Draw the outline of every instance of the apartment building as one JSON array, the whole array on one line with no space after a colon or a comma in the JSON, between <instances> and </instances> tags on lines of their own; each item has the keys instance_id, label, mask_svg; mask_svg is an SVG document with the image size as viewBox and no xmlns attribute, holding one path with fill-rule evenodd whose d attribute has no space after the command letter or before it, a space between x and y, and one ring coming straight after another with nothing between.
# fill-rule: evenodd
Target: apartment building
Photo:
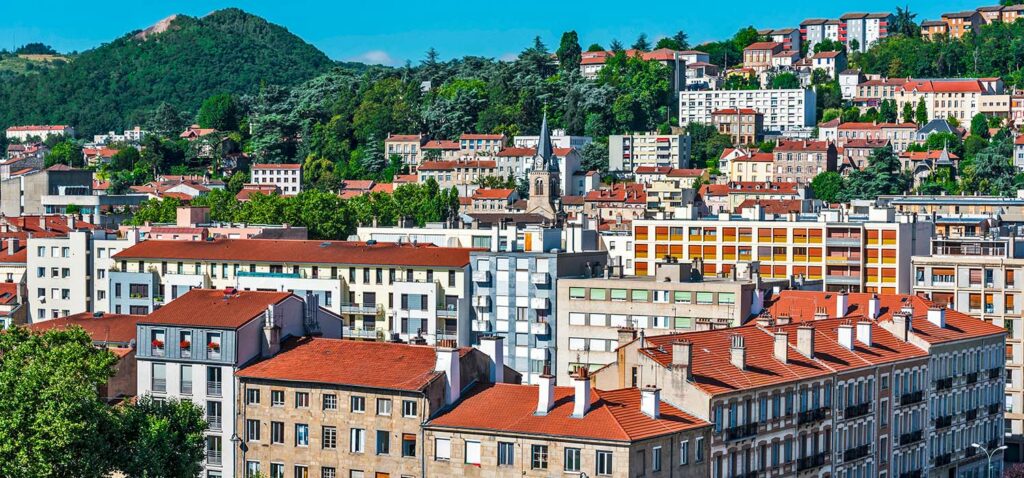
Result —
<instances>
[{"instance_id":1,"label":"apartment building","mask_svg":"<svg viewBox=\"0 0 1024 478\"><path fill-rule=\"evenodd\" d=\"M610 135L608 139L609 149L609 171L631 174L640 166L666 166L676 168L687 168L690 162L691 148L691 138L687 135L663 135L652 132L640 132L626 135Z\"/></svg>"},{"instance_id":2,"label":"apartment building","mask_svg":"<svg viewBox=\"0 0 1024 478\"><path fill-rule=\"evenodd\" d=\"M389 134L384 141L385 157L390 158L396 155L400 157L403 165L407 166L411 172L415 172L417 166L422 159L422 148L428 139L422 134Z\"/></svg>"},{"instance_id":3,"label":"apartment building","mask_svg":"<svg viewBox=\"0 0 1024 478\"><path fill-rule=\"evenodd\" d=\"M424 160L451 160L459 158L462 154L459 142L447 140L429 140L421 147L422 155L421 162Z\"/></svg>"},{"instance_id":4,"label":"apartment building","mask_svg":"<svg viewBox=\"0 0 1024 478\"><path fill-rule=\"evenodd\" d=\"M737 157L728 163L728 180L731 182L765 183L773 180L775 171L773 154L755 150L747 155Z\"/></svg>"},{"instance_id":5,"label":"apartment building","mask_svg":"<svg viewBox=\"0 0 1024 478\"><path fill-rule=\"evenodd\" d=\"M857 140L881 141L887 140L895 153L903 153L910 145L922 142L917 139L918 125L911 123L846 122L837 126L837 147L845 147L854 141L854 147L858 147Z\"/></svg>"},{"instance_id":6,"label":"apartment building","mask_svg":"<svg viewBox=\"0 0 1024 478\"><path fill-rule=\"evenodd\" d=\"M854 104L858 106L864 111L868 108L880 108L882 100L895 100L896 94L909 79L907 78L873 78L859 83L856 87L856 93L853 99Z\"/></svg>"},{"instance_id":7,"label":"apartment building","mask_svg":"<svg viewBox=\"0 0 1024 478\"><path fill-rule=\"evenodd\" d=\"M621 386L635 380L658 381L667 400L697 417L712 422L709 456L711 477L752 476L767 469L774 476L980 476L986 465L983 454L969 444L978 443L994 451L1002 442L1002 411L997 395L1002 383L999 357L1004 331L960 313L930 307L928 301L910 296L785 291L769 304L767 311L747 327L646 337L621 347L618 361L594 373L597 387Z\"/></svg>"},{"instance_id":8,"label":"apartment building","mask_svg":"<svg viewBox=\"0 0 1024 478\"><path fill-rule=\"evenodd\" d=\"M574 251L574 241L568 236L569 227L562 228L546 227L538 225L525 225L507 224L476 228L453 228L440 224L433 223L424 228L412 227L359 227L355 233L359 241L366 241L429 244L441 247L451 247L483 249L492 251L542 252L555 248L561 248L564 241L567 251Z\"/></svg>"},{"instance_id":9,"label":"apartment building","mask_svg":"<svg viewBox=\"0 0 1024 478\"><path fill-rule=\"evenodd\" d=\"M946 32L950 38L962 38L965 34L979 30L984 22L982 15L976 10L972 11L967 11L941 14L941 19L947 26Z\"/></svg>"},{"instance_id":10,"label":"apartment building","mask_svg":"<svg viewBox=\"0 0 1024 478\"><path fill-rule=\"evenodd\" d=\"M420 184L430 179L434 179L442 189L449 189L455 187L462 197L470 196L478 186L477 182L484 177L499 175L496 159L467 159L433 161L429 160L421 162L417 169Z\"/></svg>"},{"instance_id":11,"label":"apartment building","mask_svg":"<svg viewBox=\"0 0 1024 478\"><path fill-rule=\"evenodd\" d=\"M1024 135L1020 135L1015 138L1014 143L1013 163L1019 170L1024 170Z\"/></svg>"},{"instance_id":12,"label":"apartment building","mask_svg":"<svg viewBox=\"0 0 1024 478\"><path fill-rule=\"evenodd\" d=\"M842 147L842 155L839 159L839 164L838 171L845 176L856 170L863 170L868 166L870 157L876 150L891 147L890 141L886 139L848 139Z\"/></svg>"},{"instance_id":13,"label":"apartment building","mask_svg":"<svg viewBox=\"0 0 1024 478\"><path fill-rule=\"evenodd\" d=\"M772 29L760 30L758 33L771 41L783 44L783 51L790 51L801 52L801 40L802 36L800 30L795 28L782 28L780 29Z\"/></svg>"},{"instance_id":14,"label":"apartment building","mask_svg":"<svg viewBox=\"0 0 1024 478\"><path fill-rule=\"evenodd\" d=\"M588 136L583 136L569 135L562 129L554 129L551 131L550 142L554 149L572 149L581 150L588 144L593 143L593 138ZM518 135L513 137L513 147L522 148L537 148L540 141L540 135Z\"/></svg>"},{"instance_id":15,"label":"apartment building","mask_svg":"<svg viewBox=\"0 0 1024 478\"><path fill-rule=\"evenodd\" d=\"M899 196L882 196L878 198L878 204L894 208L899 213L935 216L983 216L992 217L998 215L1014 216L1024 213L1024 198L996 196L911 195L901 195ZM962 234L974 235L986 232L971 225Z\"/></svg>"},{"instance_id":16,"label":"apartment building","mask_svg":"<svg viewBox=\"0 0 1024 478\"><path fill-rule=\"evenodd\" d=\"M668 205L654 204L648 198L644 185L635 183L617 183L609 187L590 191L585 195L583 212L589 216L598 218L599 220L620 222L644 218L650 205L658 209Z\"/></svg>"},{"instance_id":17,"label":"apartment building","mask_svg":"<svg viewBox=\"0 0 1024 478\"><path fill-rule=\"evenodd\" d=\"M712 122L712 112L724 109L751 109L761 112L764 116L763 122L765 130L771 132L786 132L792 130L809 129L814 126L815 116L816 93L811 89L773 89L769 90L732 90L686 91L680 92L679 125L683 127L692 122L708 124Z\"/></svg>"},{"instance_id":18,"label":"apartment building","mask_svg":"<svg viewBox=\"0 0 1024 478\"><path fill-rule=\"evenodd\" d=\"M742 204L750 200L758 201L771 200L787 200L804 199L806 190L795 183L746 182L731 181L725 184L706 184L700 187L697 212L702 216L714 215L716 216L722 213L732 213ZM694 218L691 210L690 214L681 217L687 218Z\"/></svg>"},{"instance_id":19,"label":"apartment building","mask_svg":"<svg viewBox=\"0 0 1024 478\"><path fill-rule=\"evenodd\" d=\"M949 26L947 22L942 20L932 20L928 21L922 21L920 24L920 29L922 37L930 39L935 39L944 37L949 35Z\"/></svg>"},{"instance_id":20,"label":"apartment building","mask_svg":"<svg viewBox=\"0 0 1024 478\"><path fill-rule=\"evenodd\" d=\"M590 378L585 373L575 378L573 387L555 387L553 375L543 375L539 386L496 384L482 384L474 387L458 405L426 423L424 429L427 456L424 470L427 476L493 477L606 476L624 478L642 476L695 478L708 476L706 448L709 426L707 422L690 415L660 398L660 390L654 387L603 390L591 389ZM494 413L496 404L500 404L501 413Z\"/></svg>"},{"instance_id":21,"label":"apartment building","mask_svg":"<svg viewBox=\"0 0 1024 478\"><path fill-rule=\"evenodd\" d=\"M20 126L11 126L6 129L6 138L9 140L15 140L19 142L25 142L32 139L45 140L52 136L64 136L70 138L74 137L75 131L73 127L66 125L22 125Z\"/></svg>"},{"instance_id":22,"label":"apartment building","mask_svg":"<svg viewBox=\"0 0 1024 478\"><path fill-rule=\"evenodd\" d=\"M834 210L824 210L815 215L789 216L765 221L763 212L754 207L745 217L721 214L717 217L662 220L638 220L633 222L634 239L634 266L637 276L653 275L657 262L669 256L687 263L701 258L705 275L730 274L737 261L758 261L760 277L784 279L800 276L813 280L824 280L824 290L843 290L885 293L910 293L912 272L909 258L916 254L926 254L934 225L907 215L896 216L892 209L872 209L868 216L845 216Z\"/></svg>"},{"instance_id":23,"label":"apartment building","mask_svg":"<svg viewBox=\"0 0 1024 478\"><path fill-rule=\"evenodd\" d=\"M236 418L245 410L236 410L239 401L236 374L241 366L261 357L275 354L280 349L282 341L317 333L325 338L341 338L342 326L341 318L312 303L311 296L304 299L288 292L242 291L230 288L221 290L205 289L192 290L140 320L137 327L137 387L139 395L162 399L191 400L205 410L209 427L206 433L206 457L203 463L203 476L215 478L242 476L240 471L236 472L237 454L246 452L231 437L244 435L244 431L236 428Z\"/></svg>"},{"instance_id":24,"label":"apartment building","mask_svg":"<svg viewBox=\"0 0 1024 478\"><path fill-rule=\"evenodd\" d=\"M908 80L901 89L896 90L897 109L901 112L906 103L916 108L923 98L930 119L942 119L953 117L964 123L968 123L974 115L986 109L991 110L986 113L999 114L1005 118L1009 115L1010 97L1003 94L1003 82L998 79L937 79L933 80ZM983 109L983 101L996 103L1006 106L997 108L990 105Z\"/></svg>"},{"instance_id":25,"label":"apartment building","mask_svg":"<svg viewBox=\"0 0 1024 478\"><path fill-rule=\"evenodd\" d=\"M517 383L520 378L514 371L506 370L500 356L492 357L477 349L436 348L429 346L305 337L284 342L279 351L239 370L238 414L235 426L248 449L244 456L238 455L237 470L245 470L246 475L311 477L386 476L422 476L427 456L421 425L459 400L465 388L480 384L499 382ZM483 346L493 354L501 351L500 337L484 339ZM308 365L322 361L331 357L330 367L319 369Z\"/></svg>"},{"instance_id":26,"label":"apartment building","mask_svg":"<svg viewBox=\"0 0 1024 478\"><path fill-rule=\"evenodd\" d=\"M842 24L839 20L831 19L808 19L800 23L800 32L802 41L808 45L808 51L814 52L814 46L824 40L840 41L840 32Z\"/></svg>"},{"instance_id":27,"label":"apartment building","mask_svg":"<svg viewBox=\"0 0 1024 478\"><path fill-rule=\"evenodd\" d=\"M696 199L696 191L694 187L698 182L705 183L710 179L705 169L690 169L647 167L639 167L635 172L635 178L637 182L643 184L647 200L646 208L648 213L656 211L671 211L677 208L693 204Z\"/></svg>"},{"instance_id":28,"label":"apartment building","mask_svg":"<svg viewBox=\"0 0 1024 478\"><path fill-rule=\"evenodd\" d=\"M64 165L58 164L43 170L38 170L10 177L0 182L0 213L8 217L44 214L48 212L43 204L43 196L64 195L74 191L91 194L92 188L92 172L87 170L72 169Z\"/></svg>"},{"instance_id":29,"label":"apartment building","mask_svg":"<svg viewBox=\"0 0 1024 478\"><path fill-rule=\"evenodd\" d=\"M770 41L764 42L756 42L744 48L743 53L743 67L752 69L758 73L764 72L773 66L773 61L775 56L782 53L784 49L782 43Z\"/></svg>"},{"instance_id":30,"label":"apartment building","mask_svg":"<svg viewBox=\"0 0 1024 478\"><path fill-rule=\"evenodd\" d=\"M110 309L114 311L154 310L195 288L233 288L244 290L293 292L302 296L313 293L320 306L344 317L345 337L373 340L422 338L432 344L445 339L468 345L470 332L469 279L467 275L470 249L437 247L430 244L327 241L216 239L209 241L144 241L114 255L118 270L110 273Z\"/></svg>"},{"instance_id":31,"label":"apartment building","mask_svg":"<svg viewBox=\"0 0 1024 478\"><path fill-rule=\"evenodd\" d=\"M763 138L764 122L764 115L752 109L725 109L712 112L711 117L712 123L720 133L730 136L733 145L750 145L757 144Z\"/></svg>"},{"instance_id":32,"label":"apartment building","mask_svg":"<svg viewBox=\"0 0 1024 478\"><path fill-rule=\"evenodd\" d=\"M792 141L780 140L773 151L773 161L774 177L770 176L766 179L781 183L785 182L789 183L794 182L804 185L809 185L815 176L824 172L837 171L837 150L835 144L824 141L810 141L806 140Z\"/></svg>"},{"instance_id":33,"label":"apartment building","mask_svg":"<svg viewBox=\"0 0 1024 478\"><path fill-rule=\"evenodd\" d=\"M849 13L840 17L840 40L846 44L849 51L866 52L869 48L880 40L889 36L888 28L895 18L891 13Z\"/></svg>"},{"instance_id":34,"label":"apartment building","mask_svg":"<svg viewBox=\"0 0 1024 478\"><path fill-rule=\"evenodd\" d=\"M603 251L571 253L560 252L556 249L540 253L472 251L469 258L472 275L472 302L473 312L471 345L479 343L480 337L495 334L506 334L505 353L506 363L522 375L527 383L536 383L545 366L557 362L557 339L558 281L562 278L601 275L608 262L608 253Z\"/></svg>"},{"instance_id":35,"label":"apartment building","mask_svg":"<svg viewBox=\"0 0 1024 478\"><path fill-rule=\"evenodd\" d=\"M596 370L615 361L617 349L641 334L646 337L697 330L717 329L741 326L751 316L761 313L766 298L771 296L773 290L790 288L790 281L782 279L760 279L757 264L742 264L742 274L721 277L701 274L699 260L697 265L678 262L657 263L654 276L626 277L618 274L619 267L611 267L602 278L561 278L558 287L558 347L560 351L555 369L557 385L571 385L572 376L581 368Z\"/></svg>"},{"instance_id":36,"label":"apartment building","mask_svg":"<svg viewBox=\"0 0 1024 478\"><path fill-rule=\"evenodd\" d=\"M496 153L505 147L507 137L503 134L481 134L463 133L460 137L458 141L460 149L464 154L491 154Z\"/></svg>"},{"instance_id":37,"label":"apartment building","mask_svg":"<svg viewBox=\"0 0 1024 478\"><path fill-rule=\"evenodd\" d=\"M495 175L502 178L526 178L534 169L538 153L536 145L532 147L513 147L505 148L493 156L496 166ZM586 193L573 181L573 176L581 170L582 157L578 150L571 148L564 148L552 147L551 152L552 159L556 161L559 173L559 190L562 195L581 195Z\"/></svg>"},{"instance_id":38,"label":"apartment building","mask_svg":"<svg viewBox=\"0 0 1024 478\"><path fill-rule=\"evenodd\" d=\"M282 195L296 195L303 190L303 185L302 164L254 164L251 168L251 183L259 185L271 185L276 186Z\"/></svg>"}]
</instances>

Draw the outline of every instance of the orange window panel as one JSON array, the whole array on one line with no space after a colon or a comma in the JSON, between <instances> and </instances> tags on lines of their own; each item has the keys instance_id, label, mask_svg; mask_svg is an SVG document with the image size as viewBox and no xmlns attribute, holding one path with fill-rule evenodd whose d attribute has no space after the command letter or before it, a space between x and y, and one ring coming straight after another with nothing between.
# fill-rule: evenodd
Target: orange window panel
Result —
<instances>
[{"instance_id":1,"label":"orange window panel","mask_svg":"<svg viewBox=\"0 0 1024 478\"><path fill-rule=\"evenodd\" d=\"M664 244L657 244L655 250L656 255L655 258L663 258L668 255L668 245Z\"/></svg>"},{"instance_id":2,"label":"orange window panel","mask_svg":"<svg viewBox=\"0 0 1024 478\"><path fill-rule=\"evenodd\" d=\"M703 246L703 254L705 258L711 259L715 259L717 256L717 246Z\"/></svg>"},{"instance_id":3,"label":"orange window panel","mask_svg":"<svg viewBox=\"0 0 1024 478\"><path fill-rule=\"evenodd\" d=\"M1011 294L1004 294L1004 311L1011 313L1015 310L1014 304L1015 306L1015 295Z\"/></svg>"},{"instance_id":4,"label":"orange window panel","mask_svg":"<svg viewBox=\"0 0 1024 478\"><path fill-rule=\"evenodd\" d=\"M868 267L867 270L867 276L872 277L872 278L877 276L878 272L878 268L874 267Z\"/></svg>"},{"instance_id":5,"label":"orange window panel","mask_svg":"<svg viewBox=\"0 0 1024 478\"><path fill-rule=\"evenodd\" d=\"M683 245L678 245L672 244L674 245L670 245L670 250L669 254L676 258L683 259Z\"/></svg>"},{"instance_id":6,"label":"orange window panel","mask_svg":"<svg viewBox=\"0 0 1024 478\"><path fill-rule=\"evenodd\" d=\"M867 249L867 257L870 258L878 258L879 256L879 250L877 249Z\"/></svg>"},{"instance_id":7,"label":"orange window panel","mask_svg":"<svg viewBox=\"0 0 1024 478\"><path fill-rule=\"evenodd\" d=\"M868 230L867 233L867 237L870 239L877 239L879 236L879 231L877 230Z\"/></svg>"},{"instance_id":8,"label":"orange window panel","mask_svg":"<svg viewBox=\"0 0 1024 478\"><path fill-rule=\"evenodd\" d=\"M766 276L770 276L772 268L768 265L760 265L759 267L759 271L761 275Z\"/></svg>"},{"instance_id":9,"label":"orange window panel","mask_svg":"<svg viewBox=\"0 0 1024 478\"><path fill-rule=\"evenodd\" d=\"M648 240L648 226L637 226L635 229L636 240Z\"/></svg>"},{"instance_id":10,"label":"orange window panel","mask_svg":"<svg viewBox=\"0 0 1024 478\"><path fill-rule=\"evenodd\" d=\"M896 256L897 251L894 249L883 249L882 252L882 257L891 258L895 258Z\"/></svg>"},{"instance_id":11,"label":"orange window panel","mask_svg":"<svg viewBox=\"0 0 1024 478\"><path fill-rule=\"evenodd\" d=\"M808 255L814 258L821 258L823 254L823 248L817 247L812 247L808 249Z\"/></svg>"},{"instance_id":12,"label":"orange window panel","mask_svg":"<svg viewBox=\"0 0 1024 478\"><path fill-rule=\"evenodd\" d=\"M897 235L897 231L893 230L886 230L882 231L882 238L885 239L892 239L892 240L896 239Z\"/></svg>"},{"instance_id":13,"label":"orange window panel","mask_svg":"<svg viewBox=\"0 0 1024 478\"><path fill-rule=\"evenodd\" d=\"M758 240L761 242L769 242L771 238L771 230L769 229L759 229L758 232Z\"/></svg>"},{"instance_id":14,"label":"orange window panel","mask_svg":"<svg viewBox=\"0 0 1024 478\"><path fill-rule=\"evenodd\" d=\"M699 245L689 245L688 248L688 254L692 257L699 257L701 254L701 246Z\"/></svg>"},{"instance_id":15,"label":"orange window panel","mask_svg":"<svg viewBox=\"0 0 1024 478\"><path fill-rule=\"evenodd\" d=\"M659 226L655 228L656 240L663 241L668 239L668 227Z\"/></svg>"},{"instance_id":16,"label":"orange window panel","mask_svg":"<svg viewBox=\"0 0 1024 478\"><path fill-rule=\"evenodd\" d=\"M705 263L703 267L703 271L701 271L705 274L714 274L717 272L716 269L716 265L712 263Z\"/></svg>"},{"instance_id":17,"label":"orange window panel","mask_svg":"<svg viewBox=\"0 0 1024 478\"><path fill-rule=\"evenodd\" d=\"M787 276L786 271L786 266L774 266L774 276L777 277L785 277Z\"/></svg>"},{"instance_id":18,"label":"orange window panel","mask_svg":"<svg viewBox=\"0 0 1024 478\"><path fill-rule=\"evenodd\" d=\"M896 277L896 269L894 268L883 268L881 269L882 275L882 277Z\"/></svg>"},{"instance_id":19,"label":"orange window panel","mask_svg":"<svg viewBox=\"0 0 1024 478\"><path fill-rule=\"evenodd\" d=\"M636 262L635 265L635 271L636 275L640 276L644 276L648 275L648 262Z\"/></svg>"},{"instance_id":20,"label":"orange window panel","mask_svg":"<svg viewBox=\"0 0 1024 478\"><path fill-rule=\"evenodd\" d=\"M722 264L721 267L722 272L727 274L731 272L734 265L730 264Z\"/></svg>"},{"instance_id":21,"label":"orange window panel","mask_svg":"<svg viewBox=\"0 0 1024 478\"><path fill-rule=\"evenodd\" d=\"M822 267L818 266L810 266L812 267L808 267L808 273L809 277L814 278L820 278L822 275Z\"/></svg>"},{"instance_id":22,"label":"orange window panel","mask_svg":"<svg viewBox=\"0 0 1024 478\"><path fill-rule=\"evenodd\" d=\"M798 275L803 274L801 275L807 276L807 266L794 266L793 271L794 275Z\"/></svg>"},{"instance_id":23,"label":"orange window panel","mask_svg":"<svg viewBox=\"0 0 1024 478\"><path fill-rule=\"evenodd\" d=\"M648 244L636 244L636 258L648 258Z\"/></svg>"}]
</instances>

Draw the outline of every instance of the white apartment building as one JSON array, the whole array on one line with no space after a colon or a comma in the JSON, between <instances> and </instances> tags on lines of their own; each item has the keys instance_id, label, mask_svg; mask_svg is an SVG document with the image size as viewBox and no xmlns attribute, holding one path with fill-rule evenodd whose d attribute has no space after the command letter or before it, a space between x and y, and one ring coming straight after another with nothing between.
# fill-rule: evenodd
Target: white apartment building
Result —
<instances>
[{"instance_id":1,"label":"white apartment building","mask_svg":"<svg viewBox=\"0 0 1024 478\"><path fill-rule=\"evenodd\" d=\"M589 136L581 136L567 135L564 129L553 129L550 137L552 148L570 148L580 150L585 146L593 142L593 138ZM539 135L519 135L513 137L513 147L522 148L536 148L539 142Z\"/></svg>"},{"instance_id":2,"label":"white apartment building","mask_svg":"<svg viewBox=\"0 0 1024 478\"><path fill-rule=\"evenodd\" d=\"M708 124L712 123L712 113L719 110L740 108L753 109L764 115L763 122L765 131L782 132L813 127L816 115L816 93L811 89L777 89L775 90L730 90L684 91L680 92L679 125L683 127L692 122Z\"/></svg>"},{"instance_id":3,"label":"white apartment building","mask_svg":"<svg viewBox=\"0 0 1024 478\"><path fill-rule=\"evenodd\" d=\"M209 427L206 433L206 455L202 477L207 478L225 478L239 476L234 469L239 448L231 438L244 433L236 429L236 406L239 402L235 372L241 366L261 357L270 357L277 353L283 340L320 333L324 338L341 338L341 318L319 307L310 306L309 301L287 292L273 292L199 289L193 290L140 320L137 326L137 389L139 396L149 396L159 399L191 400L205 411Z\"/></svg>"},{"instance_id":4,"label":"white apartment building","mask_svg":"<svg viewBox=\"0 0 1024 478\"><path fill-rule=\"evenodd\" d=\"M1019 170L1024 170L1024 135L1019 135L1021 136L1016 137L1014 143L1014 164Z\"/></svg>"},{"instance_id":5,"label":"white apartment building","mask_svg":"<svg viewBox=\"0 0 1024 478\"><path fill-rule=\"evenodd\" d=\"M863 52L867 51L871 46L889 35L888 28L894 19L892 13L848 13L839 18L843 28L840 32L840 38L847 45L848 49ZM852 49L851 45L855 40L858 48Z\"/></svg>"},{"instance_id":6,"label":"white apartment building","mask_svg":"<svg viewBox=\"0 0 1024 478\"><path fill-rule=\"evenodd\" d=\"M254 164L251 168L251 179L250 183L262 185L273 185L278 187L282 195L296 195L302 191L302 164Z\"/></svg>"},{"instance_id":7,"label":"white apartment building","mask_svg":"<svg viewBox=\"0 0 1024 478\"><path fill-rule=\"evenodd\" d=\"M107 275L113 265L111 255L135 243L130 238L120 239L116 235L102 231L73 230L65 236L51 237L33 237L28 239L27 270L27 288L29 292L30 322L36 322L89 311L107 311Z\"/></svg>"},{"instance_id":8,"label":"white apartment building","mask_svg":"<svg viewBox=\"0 0 1024 478\"><path fill-rule=\"evenodd\" d=\"M691 154L691 138L687 135L663 135L652 132L639 132L626 135L610 135L608 139L609 149L609 170L624 173L632 174L638 167L645 166L680 168L688 168ZM708 118L710 123L710 112Z\"/></svg>"},{"instance_id":9,"label":"white apartment building","mask_svg":"<svg viewBox=\"0 0 1024 478\"><path fill-rule=\"evenodd\" d=\"M10 140L16 140L23 142L33 138L37 138L44 140L52 136L61 136L74 137L75 131L73 127L66 125L25 125L21 126L11 126L6 129L6 137Z\"/></svg>"},{"instance_id":10,"label":"white apartment building","mask_svg":"<svg viewBox=\"0 0 1024 478\"><path fill-rule=\"evenodd\" d=\"M117 134L113 131L103 134L94 135L92 145L98 146L102 146L119 143L134 145L140 144L142 140L149 132L142 130L138 125L131 129L125 129L122 134Z\"/></svg>"},{"instance_id":11,"label":"white apartment building","mask_svg":"<svg viewBox=\"0 0 1024 478\"><path fill-rule=\"evenodd\" d=\"M824 40L840 41L840 29L841 23L839 20L819 19L808 19L801 23L800 28L802 41L808 45L808 51L813 52L816 44Z\"/></svg>"}]
</instances>

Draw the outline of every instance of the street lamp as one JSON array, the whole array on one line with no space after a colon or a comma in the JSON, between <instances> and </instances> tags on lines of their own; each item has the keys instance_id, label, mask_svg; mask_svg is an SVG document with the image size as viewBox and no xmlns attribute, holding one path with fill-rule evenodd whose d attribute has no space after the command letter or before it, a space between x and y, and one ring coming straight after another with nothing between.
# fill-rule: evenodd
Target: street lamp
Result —
<instances>
[{"instance_id":1,"label":"street lamp","mask_svg":"<svg viewBox=\"0 0 1024 478\"><path fill-rule=\"evenodd\" d=\"M983 451L987 456L987 466L986 477L991 478L991 460L993 455L998 452L1007 449L1007 446L1004 445L996 448L990 451L985 447L977 443L972 443L971 447L977 448Z\"/></svg>"}]
</instances>

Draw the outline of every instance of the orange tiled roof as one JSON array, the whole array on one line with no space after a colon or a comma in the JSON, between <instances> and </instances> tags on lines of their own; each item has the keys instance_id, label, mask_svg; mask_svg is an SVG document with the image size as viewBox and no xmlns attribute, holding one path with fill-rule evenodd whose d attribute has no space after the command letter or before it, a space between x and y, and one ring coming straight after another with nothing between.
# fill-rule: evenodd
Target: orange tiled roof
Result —
<instances>
[{"instance_id":1,"label":"orange tiled roof","mask_svg":"<svg viewBox=\"0 0 1024 478\"><path fill-rule=\"evenodd\" d=\"M35 323L28 326L31 330L38 332L54 329L61 329L73 326L80 326L91 336L93 341L97 343L118 343L127 344L136 338L136 324L147 316L141 315L135 315L103 313L97 317L91 312L84 312L64 317Z\"/></svg>"},{"instance_id":2,"label":"orange tiled roof","mask_svg":"<svg viewBox=\"0 0 1024 478\"><path fill-rule=\"evenodd\" d=\"M742 156L734 159L734 161L739 162L771 162L775 159L772 153L757 152L747 156Z\"/></svg>"},{"instance_id":3,"label":"orange tiled roof","mask_svg":"<svg viewBox=\"0 0 1024 478\"><path fill-rule=\"evenodd\" d=\"M468 133L464 133L460 135L460 140L502 140L505 138L504 134L490 134Z\"/></svg>"},{"instance_id":4,"label":"orange tiled roof","mask_svg":"<svg viewBox=\"0 0 1024 478\"><path fill-rule=\"evenodd\" d=\"M939 159L943 154L943 150L929 150L931 151L921 152L916 151L912 152L908 151L899 154L900 158L907 159L914 161L933 160ZM958 156L951 152L946 152L946 155L952 160L956 160L960 159Z\"/></svg>"},{"instance_id":5,"label":"orange tiled roof","mask_svg":"<svg viewBox=\"0 0 1024 478\"><path fill-rule=\"evenodd\" d=\"M23 125L21 126L12 126L7 128L6 131L10 132L31 131L62 131L70 127L66 125Z\"/></svg>"},{"instance_id":6,"label":"orange tiled roof","mask_svg":"<svg viewBox=\"0 0 1024 478\"><path fill-rule=\"evenodd\" d=\"M591 393L591 408L582 418L572 418L574 393L573 387L554 387L554 407L544 416L535 415L538 393L538 386L505 384L482 384L466 393L456 406L429 422L430 427L446 427L547 436L554 436L630 442L706 426L707 422L686 413L663 401L660 405L660 419L653 419L640 411L641 392L637 389L625 389L604 391L593 389ZM500 404L500 413L495 413L495 404Z\"/></svg>"},{"instance_id":7,"label":"orange tiled roof","mask_svg":"<svg viewBox=\"0 0 1024 478\"><path fill-rule=\"evenodd\" d=\"M744 209L751 208L757 205L761 205L765 213L774 214L799 213L802 211L802 201L798 199L747 199L737 206L735 212L739 213Z\"/></svg>"},{"instance_id":8,"label":"orange tiled roof","mask_svg":"<svg viewBox=\"0 0 1024 478\"><path fill-rule=\"evenodd\" d=\"M788 151L827 151L829 148L829 142L825 141L810 141L806 140L800 141L792 141L780 140L774 150L783 152Z\"/></svg>"},{"instance_id":9,"label":"orange tiled roof","mask_svg":"<svg viewBox=\"0 0 1024 478\"><path fill-rule=\"evenodd\" d=\"M514 189L492 188L494 189L486 188L479 188L474 191L472 198L475 199L508 199L515 191Z\"/></svg>"},{"instance_id":10,"label":"orange tiled roof","mask_svg":"<svg viewBox=\"0 0 1024 478\"><path fill-rule=\"evenodd\" d=\"M716 196L725 196L735 193L776 194L798 195L798 183L792 182L777 182L773 183L732 181L726 184L707 184L701 187L700 194L703 196L707 195Z\"/></svg>"},{"instance_id":11,"label":"orange tiled roof","mask_svg":"<svg viewBox=\"0 0 1024 478\"><path fill-rule=\"evenodd\" d=\"M432 140L425 143L422 147L422 149L427 149L434 150L432 149L449 150L459 150L460 148L459 143L454 141L444 140Z\"/></svg>"},{"instance_id":12,"label":"orange tiled roof","mask_svg":"<svg viewBox=\"0 0 1024 478\"><path fill-rule=\"evenodd\" d=\"M205 260L298 263L321 263L418 266L431 267L463 267L468 264L471 249L439 247L427 244L401 244L380 242L372 245L361 242L337 241L246 239L221 239L210 241L143 241L116 254L115 259L201 259Z\"/></svg>"},{"instance_id":13,"label":"orange tiled roof","mask_svg":"<svg viewBox=\"0 0 1024 478\"><path fill-rule=\"evenodd\" d=\"M385 140L385 142L398 142L421 141L422 139L422 135L414 134L394 134L388 136Z\"/></svg>"},{"instance_id":14,"label":"orange tiled roof","mask_svg":"<svg viewBox=\"0 0 1024 478\"><path fill-rule=\"evenodd\" d=\"M20 284L12 282L4 282L0 284L0 304L7 305L17 303L18 297L18 289Z\"/></svg>"},{"instance_id":15,"label":"orange tiled roof","mask_svg":"<svg viewBox=\"0 0 1024 478\"><path fill-rule=\"evenodd\" d=\"M585 196L585 202L614 202L631 204L646 204L647 198L647 194L643 185L635 183L628 184L622 183L618 183L609 188L590 190Z\"/></svg>"},{"instance_id":16,"label":"orange tiled roof","mask_svg":"<svg viewBox=\"0 0 1024 478\"><path fill-rule=\"evenodd\" d=\"M451 160L447 161L425 161L420 164L417 169L419 171L435 171L454 170L458 168L493 169L497 167L496 161L492 160Z\"/></svg>"},{"instance_id":17,"label":"orange tiled roof","mask_svg":"<svg viewBox=\"0 0 1024 478\"><path fill-rule=\"evenodd\" d=\"M256 318L262 317L268 306L279 303L293 295L289 292L255 291L236 290L229 294L227 290L207 289L191 289L183 295L139 319L138 323L212 327L223 328L238 328ZM142 243L155 242L175 242L186 243L179 241L146 241Z\"/></svg>"},{"instance_id":18,"label":"orange tiled roof","mask_svg":"<svg viewBox=\"0 0 1024 478\"><path fill-rule=\"evenodd\" d=\"M908 80L902 88L906 91L914 91L942 93L980 93L984 91L979 80L957 80L943 81L921 80Z\"/></svg>"},{"instance_id":19,"label":"orange tiled roof","mask_svg":"<svg viewBox=\"0 0 1024 478\"><path fill-rule=\"evenodd\" d=\"M694 177L703 176L706 170L697 168L674 168L666 175L669 177Z\"/></svg>"},{"instance_id":20,"label":"orange tiled roof","mask_svg":"<svg viewBox=\"0 0 1024 478\"><path fill-rule=\"evenodd\" d=\"M1017 145L1024 145L1024 135L1020 135L1015 138L1014 144Z\"/></svg>"}]
</instances>

